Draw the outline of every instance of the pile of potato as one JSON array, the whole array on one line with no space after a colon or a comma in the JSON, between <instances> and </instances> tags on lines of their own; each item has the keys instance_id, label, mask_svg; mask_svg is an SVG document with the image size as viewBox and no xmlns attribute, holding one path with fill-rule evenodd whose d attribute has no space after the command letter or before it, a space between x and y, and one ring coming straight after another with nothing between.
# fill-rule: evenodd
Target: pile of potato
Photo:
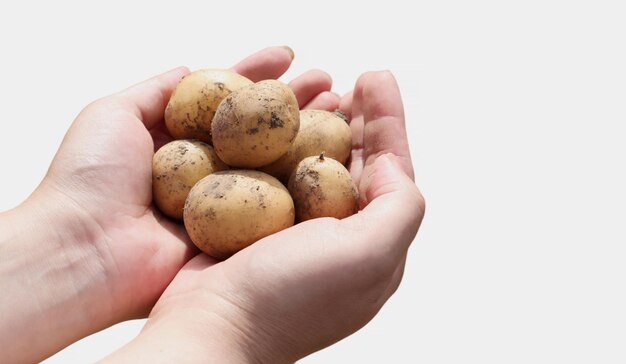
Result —
<instances>
[{"instance_id":1,"label":"pile of potato","mask_svg":"<svg viewBox=\"0 0 626 364\"><path fill-rule=\"evenodd\" d=\"M153 160L153 194L156 205L166 215L183 221L190 238L199 249L218 259L224 259L264 237L306 220L322 217L344 218L358 212L358 190L344 166L351 152L351 131L344 114L318 110L299 110L295 95L288 86L276 80L266 80L255 83L229 70L204 69L194 72L183 78L171 96L164 115L166 126L175 140L161 147L155 154Z\"/></svg>"}]
</instances>

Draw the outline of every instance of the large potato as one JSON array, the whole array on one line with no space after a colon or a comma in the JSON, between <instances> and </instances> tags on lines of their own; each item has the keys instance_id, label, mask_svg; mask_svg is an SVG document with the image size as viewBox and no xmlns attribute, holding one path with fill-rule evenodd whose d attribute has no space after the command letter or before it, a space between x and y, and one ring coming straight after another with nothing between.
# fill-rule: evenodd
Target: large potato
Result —
<instances>
[{"instance_id":1,"label":"large potato","mask_svg":"<svg viewBox=\"0 0 626 364\"><path fill-rule=\"evenodd\" d=\"M296 136L300 126L298 105L295 95L288 86L279 81L273 80L266 80L242 88L228 95L219 106L211 126L213 144L218 155L228 165L245 168L257 168L273 162L286 153Z\"/></svg>"},{"instance_id":2,"label":"large potato","mask_svg":"<svg viewBox=\"0 0 626 364\"><path fill-rule=\"evenodd\" d=\"M172 94L165 111L164 117L167 128L172 136L176 139L197 139L211 144L211 123L219 103L231 92L252 83L250 80L232 71L216 69L203 69L191 73L183 78Z\"/></svg>"},{"instance_id":3,"label":"large potato","mask_svg":"<svg viewBox=\"0 0 626 364\"><path fill-rule=\"evenodd\" d=\"M294 204L286 188L275 178L262 172L249 170L231 170L214 173L200 180L189 193L184 210L184 224L191 239L200 250L218 259L224 259L264 237L294 225Z\"/></svg>"},{"instance_id":4,"label":"large potato","mask_svg":"<svg viewBox=\"0 0 626 364\"><path fill-rule=\"evenodd\" d=\"M302 110L300 113L300 129L293 143L287 152L275 162L259 169L277 178L283 183L287 183L290 176L298 163L305 158L311 156L317 156L323 153L327 157L333 158L343 164L345 163L350 155L352 142L351 137L351 130L346 120L336 113L320 110Z\"/></svg>"},{"instance_id":5,"label":"large potato","mask_svg":"<svg viewBox=\"0 0 626 364\"><path fill-rule=\"evenodd\" d=\"M177 140L162 146L155 154L153 158L153 197L156 204L161 211L168 216L182 220L184 204L189 192L196 182L213 172L227 169L229 167L218 159L212 147L205 143L194 140Z\"/></svg>"},{"instance_id":6,"label":"large potato","mask_svg":"<svg viewBox=\"0 0 626 364\"><path fill-rule=\"evenodd\" d=\"M336 160L321 155L316 157L308 157L302 160L297 166L289 180L289 190L294 201L297 220L302 221L322 217L333 217L339 219L345 218L358 212L359 204L359 196L358 191L347 169Z\"/></svg>"}]
</instances>

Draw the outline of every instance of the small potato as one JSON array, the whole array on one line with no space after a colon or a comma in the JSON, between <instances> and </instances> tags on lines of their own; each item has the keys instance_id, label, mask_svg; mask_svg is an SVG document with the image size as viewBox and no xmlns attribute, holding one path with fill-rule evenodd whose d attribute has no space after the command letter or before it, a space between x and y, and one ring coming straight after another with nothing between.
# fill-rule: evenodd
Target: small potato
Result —
<instances>
[{"instance_id":1,"label":"small potato","mask_svg":"<svg viewBox=\"0 0 626 364\"><path fill-rule=\"evenodd\" d=\"M167 128L172 136L176 139L197 139L210 144L211 140L210 132L212 119L219 104L230 92L253 83L250 80L232 71L216 69L203 69L191 73L182 79L172 94L165 111L164 117Z\"/></svg>"},{"instance_id":2,"label":"small potato","mask_svg":"<svg viewBox=\"0 0 626 364\"><path fill-rule=\"evenodd\" d=\"M228 166L218 159L212 147L205 143L195 140L177 140L162 146L155 154L153 158L153 197L157 206L165 215L182 220L184 203L189 192L196 182L213 172L228 169Z\"/></svg>"},{"instance_id":3,"label":"small potato","mask_svg":"<svg viewBox=\"0 0 626 364\"><path fill-rule=\"evenodd\" d=\"M346 120L336 113L320 110L302 110L300 113L300 129L293 143L287 152L275 162L259 169L277 178L283 183L287 183L290 176L297 165L303 159L310 156L317 156L324 152L324 157L331 157L344 165L351 153L351 130Z\"/></svg>"},{"instance_id":4,"label":"small potato","mask_svg":"<svg viewBox=\"0 0 626 364\"><path fill-rule=\"evenodd\" d=\"M293 201L286 188L275 178L262 172L250 170L231 170L214 173L199 181L190 192L185 204L184 215L184 225L191 239L200 250L218 259L225 259L240 250L263 238L293 225L295 215Z\"/></svg>"},{"instance_id":5,"label":"small potato","mask_svg":"<svg viewBox=\"0 0 626 364\"><path fill-rule=\"evenodd\" d=\"M211 128L214 146L219 157L229 165L244 168L255 168L263 166L275 161L288 151L300 127L298 104L295 95L288 86L279 81L273 80L266 80L242 88L228 95L219 106L214 118Z\"/></svg>"},{"instance_id":6,"label":"small potato","mask_svg":"<svg viewBox=\"0 0 626 364\"><path fill-rule=\"evenodd\" d=\"M323 155L304 158L298 165L289 180L289 190L294 201L297 220L302 221L322 217L333 217L339 219L345 218L358 212L359 204L359 196L358 191L347 169L339 162Z\"/></svg>"}]
</instances>

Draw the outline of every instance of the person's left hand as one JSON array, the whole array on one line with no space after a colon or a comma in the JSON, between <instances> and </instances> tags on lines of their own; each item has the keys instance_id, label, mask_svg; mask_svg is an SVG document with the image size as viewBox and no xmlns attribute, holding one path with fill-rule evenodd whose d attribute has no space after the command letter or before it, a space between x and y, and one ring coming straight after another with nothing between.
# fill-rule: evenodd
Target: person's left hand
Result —
<instances>
[{"instance_id":1,"label":"person's left hand","mask_svg":"<svg viewBox=\"0 0 626 364\"><path fill-rule=\"evenodd\" d=\"M20 228L16 234L28 239L28 244L0 244L0 273L4 273L0 288L5 292L24 292L24 299L19 295L0 300L3 320L0 324L0 357L10 361L35 361L51 354L75 340L123 320L145 316L182 266L198 252L189 241L182 224L163 217L152 204L152 159L155 149L171 140L164 126L163 113L171 93L182 77L189 73L188 68L178 68L117 93L93 102L81 112L68 132L43 182L28 200L3 221L12 220L6 230ZM272 47L254 54L233 67L235 71L255 81L279 77L289 68L293 55L286 47ZM309 71L291 82L300 104L312 102L322 106L337 97L330 93L331 79L322 71ZM25 279L33 282L30 293L25 293L17 284ZM25 266L22 280L12 264L19 261ZM11 256L19 256L20 260L9 261ZM34 224L34 233L27 231Z\"/></svg>"}]
</instances>

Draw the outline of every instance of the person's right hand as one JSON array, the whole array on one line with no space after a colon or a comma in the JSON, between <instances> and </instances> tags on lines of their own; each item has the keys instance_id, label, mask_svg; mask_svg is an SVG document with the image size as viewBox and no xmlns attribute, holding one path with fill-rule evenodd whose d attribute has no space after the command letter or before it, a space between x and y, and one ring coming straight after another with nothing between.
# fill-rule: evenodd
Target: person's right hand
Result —
<instances>
[{"instance_id":1,"label":"person's right hand","mask_svg":"<svg viewBox=\"0 0 626 364\"><path fill-rule=\"evenodd\" d=\"M365 325L395 291L402 278L407 251L417 232L424 214L424 201L414 182L400 94L394 78L389 72L371 72L360 77L353 92L334 105L327 105L331 110L337 105L352 118L353 144L350 171L360 190L362 212L342 220L327 218L310 220L263 239L222 262L201 254L189 262L176 277L155 306L146 326L138 338L108 359L114 362L131 362L154 359L163 362L260 362L275 363L292 362L343 338Z\"/></svg>"}]
</instances>

